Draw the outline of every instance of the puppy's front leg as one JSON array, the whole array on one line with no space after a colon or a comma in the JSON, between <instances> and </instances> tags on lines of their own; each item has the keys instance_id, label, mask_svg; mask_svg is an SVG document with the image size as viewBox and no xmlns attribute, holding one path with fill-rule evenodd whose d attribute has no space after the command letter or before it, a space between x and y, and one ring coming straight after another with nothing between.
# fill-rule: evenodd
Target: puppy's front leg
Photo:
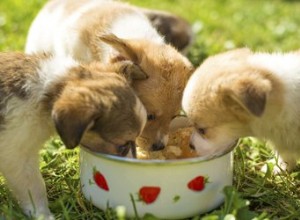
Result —
<instances>
[{"instance_id":1,"label":"puppy's front leg","mask_svg":"<svg viewBox=\"0 0 300 220\"><path fill-rule=\"evenodd\" d=\"M290 172L294 170L296 166L297 162L297 159L295 158L295 154L292 153L288 151L286 152L279 152L278 158L279 164L284 171Z\"/></svg>"},{"instance_id":2,"label":"puppy's front leg","mask_svg":"<svg viewBox=\"0 0 300 220\"><path fill-rule=\"evenodd\" d=\"M296 161L290 154L286 154L282 153L280 155L277 151L275 154L276 156L277 157L267 161L267 163L269 163L273 164L274 168L273 169L273 174L278 174L283 172L281 171L285 171L290 172L296 167ZM262 172L266 173L268 168L266 163L261 169Z\"/></svg>"},{"instance_id":3,"label":"puppy's front leg","mask_svg":"<svg viewBox=\"0 0 300 220\"><path fill-rule=\"evenodd\" d=\"M53 220L54 218L50 211L48 207L48 203L45 184L39 169L39 158L37 153L29 154L18 154L8 157L1 161L0 167L5 167L5 169L2 169L4 175L7 181L10 188L19 202L21 207L28 216L32 216L36 217L43 216L45 220Z\"/></svg>"}]
</instances>

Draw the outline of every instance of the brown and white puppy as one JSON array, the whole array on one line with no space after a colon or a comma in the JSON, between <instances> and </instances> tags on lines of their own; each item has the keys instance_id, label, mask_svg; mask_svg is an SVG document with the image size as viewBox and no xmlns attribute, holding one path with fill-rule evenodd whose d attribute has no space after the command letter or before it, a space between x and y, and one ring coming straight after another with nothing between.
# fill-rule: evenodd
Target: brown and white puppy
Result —
<instances>
[{"instance_id":1,"label":"brown and white puppy","mask_svg":"<svg viewBox=\"0 0 300 220\"><path fill-rule=\"evenodd\" d=\"M10 52L11 53L0 53L0 171L6 179L11 189L18 200L25 213L36 217L42 215L47 219L54 219L49 210L45 185L39 170L39 151L46 140L57 132L67 148L73 148L81 144L95 151L106 151L110 153L118 153L118 147L133 141L141 132L147 120L146 111L133 91L124 78L110 69L95 63L88 65L80 65L74 61L42 55L41 56ZM109 146L104 150L102 146Z\"/></svg>"},{"instance_id":2,"label":"brown and white puppy","mask_svg":"<svg viewBox=\"0 0 300 220\"><path fill-rule=\"evenodd\" d=\"M296 162L300 157L300 141L299 137L300 121L300 54L295 52L285 53L254 53L247 49L237 49L232 51L227 52L208 58L195 72L190 79L184 92L183 101L183 107L188 116L198 130L193 136L192 143L196 140L201 142L202 148L197 149L199 153L207 151L211 153L220 153L227 150L239 137L252 136L266 139L273 142L275 148L281 157L287 164L287 169L294 169Z\"/></svg>"},{"instance_id":3,"label":"brown and white puppy","mask_svg":"<svg viewBox=\"0 0 300 220\"><path fill-rule=\"evenodd\" d=\"M67 56L70 55L77 60L88 63L95 60L108 64L119 62L130 61L140 66L143 71L150 77L146 80L133 82L132 85L137 94L144 105L148 113L148 122L140 137L138 139L138 144L147 149L162 149L167 142L167 136L171 119L180 112L182 93L188 78L193 70L191 63L175 49L171 46L165 43L164 40L151 24L146 16L137 8L121 2L102 0L81 0L77 1L67 0L52 0L42 9L31 26L28 36L26 50L28 53L43 51L49 51L57 55Z\"/></svg>"}]
</instances>

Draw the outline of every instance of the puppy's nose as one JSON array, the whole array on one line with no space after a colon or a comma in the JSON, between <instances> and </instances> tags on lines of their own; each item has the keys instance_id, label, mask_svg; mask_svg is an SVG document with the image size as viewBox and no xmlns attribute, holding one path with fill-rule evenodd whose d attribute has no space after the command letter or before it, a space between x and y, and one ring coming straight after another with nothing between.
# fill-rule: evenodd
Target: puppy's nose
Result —
<instances>
[{"instance_id":1,"label":"puppy's nose","mask_svg":"<svg viewBox=\"0 0 300 220\"><path fill-rule=\"evenodd\" d=\"M162 150L166 147L165 146L163 142L157 142L159 143L154 143L152 146L152 151L157 151Z\"/></svg>"},{"instance_id":2,"label":"puppy's nose","mask_svg":"<svg viewBox=\"0 0 300 220\"><path fill-rule=\"evenodd\" d=\"M195 150L195 146L191 143L189 143L189 147L193 150Z\"/></svg>"}]
</instances>

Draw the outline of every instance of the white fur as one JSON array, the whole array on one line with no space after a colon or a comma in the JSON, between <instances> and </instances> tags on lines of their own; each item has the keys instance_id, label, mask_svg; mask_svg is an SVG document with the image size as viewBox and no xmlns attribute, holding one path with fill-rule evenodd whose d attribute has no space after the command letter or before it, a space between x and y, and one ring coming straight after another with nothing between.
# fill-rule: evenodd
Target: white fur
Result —
<instances>
[{"instance_id":1,"label":"white fur","mask_svg":"<svg viewBox=\"0 0 300 220\"><path fill-rule=\"evenodd\" d=\"M300 141L299 137L300 125L300 55L296 53L277 53L271 54L263 53L249 54L246 62L254 69L261 69L266 70L278 78L283 87L283 99L284 103L276 103L277 97L272 97L272 93L268 95L265 109L262 117L256 117L250 122L249 127L238 127L234 128L234 122L225 124L223 128L212 128L216 137L210 140L206 140L199 135L192 137L192 142L200 153L203 151L211 151L216 150L221 151L232 143L239 137L252 136L271 141L281 157L283 157L278 159L285 161L289 169L294 167L297 161L300 157ZM198 97L197 88L199 88L199 82L201 79L201 74L206 74L206 72L196 71L190 79L184 92L182 103L184 110L189 113L193 112L197 103L196 101ZM283 107L277 111L278 107ZM224 54L222 58L226 59Z\"/></svg>"},{"instance_id":2,"label":"white fur","mask_svg":"<svg viewBox=\"0 0 300 220\"><path fill-rule=\"evenodd\" d=\"M211 156L223 154L225 152L231 147L233 146L233 145L236 141L231 138L225 134L220 134L213 142L202 137L195 131L194 131L191 137L190 142L194 147L195 145L195 149L198 155L205 156ZM216 147L211 147L213 146L218 146Z\"/></svg>"},{"instance_id":3,"label":"white fur","mask_svg":"<svg viewBox=\"0 0 300 220\"><path fill-rule=\"evenodd\" d=\"M39 157L38 153L43 144L54 131L53 126L49 120L49 116L43 115L39 110L39 106L35 100L27 103L16 98L12 98L8 101L6 110L7 114L5 125L5 129L0 134L0 170L6 178L8 183L20 202L21 207L24 209L26 214L38 216L42 214L48 219L52 219L48 206L45 186L39 170ZM36 207L36 211L35 212L30 200L28 200L28 193L30 193Z\"/></svg>"},{"instance_id":4,"label":"white fur","mask_svg":"<svg viewBox=\"0 0 300 220\"><path fill-rule=\"evenodd\" d=\"M24 87L34 95L28 100L24 100L14 97L8 97L5 109L1 112L5 117L5 122L0 134L0 170L6 178L8 183L20 202L20 204L27 214L37 216L42 215L47 219L54 219L48 208L48 203L46 193L45 185L39 170L39 150L47 139L55 133L54 126L49 113L45 113L41 108L40 101L45 90L50 83L58 79L66 72L65 70L71 66L75 65L75 61L63 62L60 59L50 59L43 62L38 69L38 79L29 80ZM28 195L30 192L33 202L34 200L35 211L32 203L29 199ZM50 70L53 74L49 74Z\"/></svg>"},{"instance_id":5,"label":"white fur","mask_svg":"<svg viewBox=\"0 0 300 220\"><path fill-rule=\"evenodd\" d=\"M41 83L44 87L45 88L49 85L54 81L58 81L60 77L64 76L67 72L68 69L78 66L79 64L71 58L69 57L64 57L54 56L53 58L45 60L40 63L40 68L38 72Z\"/></svg>"},{"instance_id":6,"label":"white fur","mask_svg":"<svg viewBox=\"0 0 300 220\"><path fill-rule=\"evenodd\" d=\"M89 2L75 11L68 17L63 16L64 10L63 11L64 3L62 2L60 6L54 10L49 11L47 7L40 11L40 12L32 24L28 35L25 50L27 53L48 52L62 56L72 56L73 58L82 62L88 62L92 61L92 54L79 37L81 34L76 27L78 22L81 18L82 14L95 7L100 7L110 0L90 0ZM116 19L107 30L103 30L103 32L109 32L115 34L117 37L129 39L146 39L161 44L165 41L163 39L152 26L148 19L141 13L135 10L134 14L128 14ZM102 47L105 51L100 59L105 63L108 61L109 55L116 52L111 47L103 43L101 46L99 42L99 47Z\"/></svg>"},{"instance_id":7,"label":"white fur","mask_svg":"<svg viewBox=\"0 0 300 220\"><path fill-rule=\"evenodd\" d=\"M198 86L200 74L196 73L194 74L192 74L188 81L188 86L185 87L183 94L182 103L182 108L185 110L183 111L189 112L193 111L193 100L195 100L198 94L194 92L195 90Z\"/></svg>"},{"instance_id":8,"label":"white fur","mask_svg":"<svg viewBox=\"0 0 300 220\"><path fill-rule=\"evenodd\" d=\"M111 25L110 32L116 35L117 37L127 39L143 39L148 40L152 42L156 42L158 44L162 44L164 43L163 39L153 27L149 21L143 14L137 12L134 14L128 14L124 16L119 18Z\"/></svg>"},{"instance_id":9,"label":"white fur","mask_svg":"<svg viewBox=\"0 0 300 220\"><path fill-rule=\"evenodd\" d=\"M300 141L299 137L300 119L300 58L299 54L292 53L284 54L270 54L258 53L260 54L255 54L249 59L249 63L254 66L262 67L270 71L278 77L284 86L284 102L282 111L274 115L268 114L268 108L263 116L255 121L252 125L252 130L255 136L268 139L273 142L284 161L293 166L296 160L300 158Z\"/></svg>"},{"instance_id":10,"label":"white fur","mask_svg":"<svg viewBox=\"0 0 300 220\"><path fill-rule=\"evenodd\" d=\"M285 92L285 101L284 106L287 106L282 113L281 117L285 117L285 120L291 121L295 121L295 113L297 114L300 110L298 102L300 101L300 66L299 55L293 53L287 54L265 54L259 53L261 54L255 54L249 58L249 63L256 67L261 67L270 71L278 77L279 77L284 86Z\"/></svg>"},{"instance_id":11,"label":"white fur","mask_svg":"<svg viewBox=\"0 0 300 220\"><path fill-rule=\"evenodd\" d=\"M30 28L28 33L27 40L25 48L25 52L31 54L39 52L50 52L54 51L54 39L56 34L59 34L57 28L61 23L60 24L63 14L63 9L62 4L61 6L51 13L46 9L41 10L34 21L33 22Z\"/></svg>"},{"instance_id":12,"label":"white fur","mask_svg":"<svg viewBox=\"0 0 300 220\"><path fill-rule=\"evenodd\" d=\"M139 12L137 10L135 14L128 14L115 20L111 25L110 30L109 28L108 32L113 34L120 38L127 39L145 39L158 44L163 44L164 40L152 26L148 19L142 14ZM102 47L104 53L100 55L102 56L101 59L104 63L108 63L109 58L112 54L117 53L113 48L106 44L103 44Z\"/></svg>"},{"instance_id":13,"label":"white fur","mask_svg":"<svg viewBox=\"0 0 300 220\"><path fill-rule=\"evenodd\" d=\"M66 18L64 14L64 5L63 1L56 9L50 11L47 7L41 10L33 22L28 33L25 51L27 53L49 52L61 56L73 56L82 58L82 61L90 61L91 57L91 53L87 49L80 41L79 34L77 30L76 26L82 14L100 4L109 0L90 0L87 4L80 8L76 11L70 16Z\"/></svg>"},{"instance_id":14,"label":"white fur","mask_svg":"<svg viewBox=\"0 0 300 220\"><path fill-rule=\"evenodd\" d=\"M147 113L145 108L139 99L137 97L136 101L137 99L136 106L135 104L134 109L135 115L138 115L142 122L141 125L142 123L142 130L145 126L147 121ZM139 131L142 132L142 131L143 130Z\"/></svg>"},{"instance_id":15,"label":"white fur","mask_svg":"<svg viewBox=\"0 0 300 220\"><path fill-rule=\"evenodd\" d=\"M57 24L58 34L55 34L54 41L54 53L59 55L66 56L74 56L74 58L80 57L81 61L87 62L91 61L92 56L91 54L80 41L80 34L77 30L77 24L83 14L89 10L97 6L100 2L104 2L104 0L100 1L96 0L92 0L86 4L73 13L70 17L64 18L59 21L62 24ZM57 32L57 30L54 31Z\"/></svg>"}]
</instances>

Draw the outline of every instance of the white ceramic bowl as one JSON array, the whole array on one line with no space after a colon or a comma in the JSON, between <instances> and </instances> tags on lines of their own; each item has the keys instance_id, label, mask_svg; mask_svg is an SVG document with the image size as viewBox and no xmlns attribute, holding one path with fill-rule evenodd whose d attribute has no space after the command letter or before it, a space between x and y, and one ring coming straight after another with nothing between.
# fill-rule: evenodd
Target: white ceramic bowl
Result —
<instances>
[{"instance_id":1,"label":"white ceramic bowl","mask_svg":"<svg viewBox=\"0 0 300 220\"><path fill-rule=\"evenodd\" d=\"M160 219L180 219L195 216L209 211L219 206L224 201L224 197L222 193L224 186L232 185L233 171L233 154L229 152L217 157L208 159L202 158L194 158L162 161L160 160L141 160L101 154L92 152L85 148L81 148L80 157L81 181L83 194L89 200L98 208L105 210L108 206L114 208L118 206L125 206L127 217L133 217L136 215L134 207L135 206L139 217L143 217L145 214L149 213Z\"/></svg>"}]
</instances>

